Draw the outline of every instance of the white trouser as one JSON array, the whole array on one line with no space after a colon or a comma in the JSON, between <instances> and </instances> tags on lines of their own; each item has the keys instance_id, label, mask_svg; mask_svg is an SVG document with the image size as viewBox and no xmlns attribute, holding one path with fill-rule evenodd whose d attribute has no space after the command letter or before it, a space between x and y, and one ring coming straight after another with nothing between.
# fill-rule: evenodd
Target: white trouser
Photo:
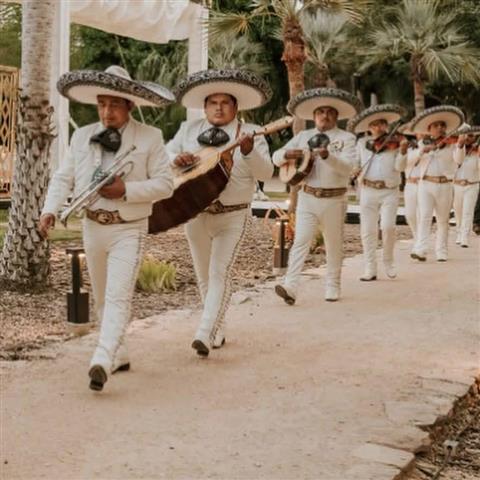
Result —
<instances>
[{"instance_id":1,"label":"white trouser","mask_svg":"<svg viewBox=\"0 0 480 480\"><path fill-rule=\"evenodd\" d=\"M394 261L395 228L399 194L397 189L375 189L364 186L361 191L360 202L361 237L365 263L365 271L367 275L373 276L377 274L376 255L376 250L378 243L378 221L380 215L380 227L382 231L383 257L384 264L388 267L393 267Z\"/></svg>"},{"instance_id":2,"label":"white trouser","mask_svg":"<svg viewBox=\"0 0 480 480\"><path fill-rule=\"evenodd\" d=\"M83 226L84 245L87 262L97 314L101 322L100 333L97 348L90 364L101 364L109 374L116 355L122 343L125 331L130 319L132 299L136 280L143 254L145 236L147 229L147 223L146 219L123 224L101 225L85 218Z\"/></svg>"},{"instance_id":3,"label":"white trouser","mask_svg":"<svg viewBox=\"0 0 480 480\"><path fill-rule=\"evenodd\" d=\"M418 183L410 183L406 182L404 190L404 205L405 217L408 224L411 230L413 238L414 244L416 240L417 226L419 222L418 199Z\"/></svg>"},{"instance_id":4,"label":"white trouser","mask_svg":"<svg viewBox=\"0 0 480 480\"><path fill-rule=\"evenodd\" d=\"M419 222L417 230L417 239L415 247L415 253L425 257L427 253L433 213L435 213L437 227L436 238L435 251L437 259L446 259L448 252L448 225L450 212L452 205L453 188L451 182L441 184L423 180L419 182L418 191Z\"/></svg>"},{"instance_id":5,"label":"white trouser","mask_svg":"<svg viewBox=\"0 0 480 480\"><path fill-rule=\"evenodd\" d=\"M324 198L317 198L300 190L298 197L295 226L295 235L294 242L289 254L288 268L285 278L285 285L292 294L296 297L301 272L309 251L313 237L320 226L323 235L326 251L327 270L326 279L326 288L339 289L343 254L343 238L344 222L347 202L344 195L336 197Z\"/></svg>"},{"instance_id":6,"label":"white trouser","mask_svg":"<svg viewBox=\"0 0 480 480\"><path fill-rule=\"evenodd\" d=\"M238 252L250 218L249 208L236 211L220 214L202 213L187 223L185 229L191 252L199 290L204 304L204 308L196 336L200 338L208 338L212 344L218 330L224 328L224 318L232 293L232 275L235 259Z\"/></svg>"},{"instance_id":7,"label":"white trouser","mask_svg":"<svg viewBox=\"0 0 480 480\"><path fill-rule=\"evenodd\" d=\"M479 184L463 186L459 185L454 185L454 202L453 204L455 213L457 237L462 245L469 245L469 235L472 229L474 212L479 190Z\"/></svg>"}]
</instances>

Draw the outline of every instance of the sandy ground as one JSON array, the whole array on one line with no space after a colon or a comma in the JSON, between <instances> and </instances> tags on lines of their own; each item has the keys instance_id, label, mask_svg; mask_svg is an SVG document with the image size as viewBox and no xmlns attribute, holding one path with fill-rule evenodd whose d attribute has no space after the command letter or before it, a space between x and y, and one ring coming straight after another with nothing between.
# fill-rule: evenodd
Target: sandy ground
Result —
<instances>
[{"instance_id":1,"label":"sandy ground","mask_svg":"<svg viewBox=\"0 0 480 480\"><path fill-rule=\"evenodd\" d=\"M425 265L409 260L410 242L398 244L398 279L388 281L381 272L379 282L365 283L357 281L362 271L361 257L346 259L343 275L343 299L336 304L323 301L323 268L307 271L302 292L295 307L288 307L272 293L273 282L237 294L228 315L229 327L226 347L200 360L189 347L200 312L188 310L168 312L133 324L129 334L133 370L110 377L103 392L97 395L88 389L87 366L95 339L92 335L44 350L45 360L32 362L2 362L1 479L267 479L374 480L393 479L411 464L413 454L427 439L418 426L430 424L440 415L446 415L457 398L465 393L478 372L479 350L479 238L470 250L451 245L449 262L440 265L430 258Z\"/></svg>"}]
</instances>

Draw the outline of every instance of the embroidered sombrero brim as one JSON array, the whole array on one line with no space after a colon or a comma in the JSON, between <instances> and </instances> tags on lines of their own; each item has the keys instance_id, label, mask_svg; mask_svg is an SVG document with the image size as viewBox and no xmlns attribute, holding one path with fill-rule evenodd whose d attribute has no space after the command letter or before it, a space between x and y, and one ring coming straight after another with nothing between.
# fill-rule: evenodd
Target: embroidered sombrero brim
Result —
<instances>
[{"instance_id":1,"label":"embroidered sombrero brim","mask_svg":"<svg viewBox=\"0 0 480 480\"><path fill-rule=\"evenodd\" d=\"M357 114L360 110L362 106L360 100L356 97L343 90L332 88L316 88L302 92L291 99L287 106L288 111L292 114L300 118L307 120L312 120L314 112L318 107L331 107L338 111L338 120L350 118Z\"/></svg>"},{"instance_id":2,"label":"embroidered sombrero brim","mask_svg":"<svg viewBox=\"0 0 480 480\"><path fill-rule=\"evenodd\" d=\"M427 134L429 133L428 127L433 123L439 121L445 122L447 132L451 132L458 128L464 121L464 114L458 107L445 105L443 106L438 106L430 108L421 113L411 120L411 132Z\"/></svg>"},{"instance_id":3,"label":"embroidered sombrero brim","mask_svg":"<svg viewBox=\"0 0 480 480\"><path fill-rule=\"evenodd\" d=\"M382 104L380 105L375 105L368 108L363 111L350 120L347 125L347 130L356 134L365 132L369 130L369 124L374 121L379 120L384 120L389 124L397 121L403 117L406 113L406 110L400 106L392 104Z\"/></svg>"},{"instance_id":4,"label":"embroidered sombrero brim","mask_svg":"<svg viewBox=\"0 0 480 480\"><path fill-rule=\"evenodd\" d=\"M97 104L97 95L109 95L124 98L131 101L138 106L144 106L163 107L175 101L175 96L171 91L164 87L152 82L140 81L136 81L106 72L90 70L80 70L66 73L60 77L57 83L57 88L60 93L71 100L88 104Z\"/></svg>"},{"instance_id":5,"label":"embroidered sombrero brim","mask_svg":"<svg viewBox=\"0 0 480 480\"><path fill-rule=\"evenodd\" d=\"M480 135L480 126L463 125L459 127L455 133L457 135L472 135L476 136Z\"/></svg>"},{"instance_id":6,"label":"embroidered sombrero brim","mask_svg":"<svg viewBox=\"0 0 480 480\"><path fill-rule=\"evenodd\" d=\"M238 110L250 110L261 106L268 102L272 96L272 92L267 82L254 73L246 70L205 70L196 72L179 83L175 91L177 97L184 107L190 108L203 109L205 100L209 96L215 94L229 94L236 98L238 105Z\"/></svg>"}]
</instances>

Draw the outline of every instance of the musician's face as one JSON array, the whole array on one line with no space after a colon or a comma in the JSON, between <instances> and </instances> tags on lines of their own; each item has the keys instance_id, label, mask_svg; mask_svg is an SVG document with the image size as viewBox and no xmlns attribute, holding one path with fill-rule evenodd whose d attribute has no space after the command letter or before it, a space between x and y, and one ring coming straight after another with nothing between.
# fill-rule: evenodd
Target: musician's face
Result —
<instances>
[{"instance_id":1,"label":"musician's face","mask_svg":"<svg viewBox=\"0 0 480 480\"><path fill-rule=\"evenodd\" d=\"M221 126L226 125L232 121L236 116L238 108L236 103L230 95L224 94L213 94L206 98L204 110L208 122L215 126Z\"/></svg>"},{"instance_id":2,"label":"musician's face","mask_svg":"<svg viewBox=\"0 0 480 480\"><path fill-rule=\"evenodd\" d=\"M337 122L338 112L334 108L328 107L318 107L314 112L314 120L316 128L320 131L326 131L336 127Z\"/></svg>"},{"instance_id":3,"label":"musician's face","mask_svg":"<svg viewBox=\"0 0 480 480\"><path fill-rule=\"evenodd\" d=\"M446 123L442 121L436 121L429 125L428 130L430 134L433 138L437 138L445 135L446 131Z\"/></svg>"},{"instance_id":4,"label":"musician's face","mask_svg":"<svg viewBox=\"0 0 480 480\"><path fill-rule=\"evenodd\" d=\"M382 119L378 119L380 120L376 120L369 123L368 128L373 138L377 138L381 136L387 132L388 128L388 122Z\"/></svg>"},{"instance_id":5,"label":"musician's face","mask_svg":"<svg viewBox=\"0 0 480 480\"><path fill-rule=\"evenodd\" d=\"M123 98L107 95L99 95L97 98L97 109L100 120L105 128L120 128L128 121L130 112L133 107L133 103Z\"/></svg>"},{"instance_id":6,"label":"musician's face","mask_svg":"<svg viewBox=\"0 0 480 480\"><path fill-rule=\"evenodd\" d=\"M467 134L465 137L465 143L466 145L470 145L474 143L476 139L476 136L473 134Z\"/></svg>"}]
</instances>

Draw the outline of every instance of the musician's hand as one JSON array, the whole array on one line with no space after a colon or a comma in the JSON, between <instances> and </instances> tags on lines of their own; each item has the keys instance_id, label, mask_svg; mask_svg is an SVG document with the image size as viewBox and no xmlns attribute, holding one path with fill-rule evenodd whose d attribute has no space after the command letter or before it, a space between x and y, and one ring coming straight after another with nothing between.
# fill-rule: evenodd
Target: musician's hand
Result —
<instances>
[{"instance_id":1,"label":"musician's hand","mask_svg":"<svg viewBox=\"0 0 480 480\"><path fill-rule=\"evenodd\" d=\"M463 135L459 135L457 144L458 148L463 148L463 147L465 144L466 135L462 134Z\"/></svg>"},{"instance_id":2,"label":"musician's hand","mask_svg":"<svg viewBox=\"0 0 480 480\"><path fill-rule=\"evenodd\" d=\"M239 143L241 152L244 156L248 155L253 149L254 144L253 135L243 133L239 139Z\"/></svg>"},{"instance_id":3,"label":"musician's hand","mask_svg":"<svg viewBox=\"0 0 480 480\"><path fill-rule=\"evenodd\" d=\"M325 147L318 147L320 148L315 148L312 152L316 158L320 157L321 159L325 159L329 156L329 152L327 148Z\"/></svg>"},{"instance_id":4,"label":"musician's hand","mask_svg":"<svg viewBox=\"0 0 480 480\"><path fill-rule=\"evenodd\" d=\"M55 217L52 213L42 214L38 222L37 229L40 234L44 239L48 238L48 236L49 230L53 228L55 224Z\"/></svg>"},{"instance_id":5,"label":"musician's hand","mask_svg":"<svg viewBox=\"0 0 480 480\"><path fill-rule=\"evenodd\" d=\"M174 160L174 165L180 167L185 167L190 165L196 161L198 157L188 152L184 152L176 156Z\"/></svg>"},{"instance_id":6,"label":"musician's hand","mask_svg":"<svg viewBox=\"0 0 480 480\"><path fill-rule=\"evenodd\" d=\"M405 139L400 142L400 153L403 155L407 154L409 142Z\"/></svg>"},{"instance_id":7,"label":"musician's hand","mask_svg":"<svg viewBox=\"0 0 480 480\"><path fill-rule=\"evenodd\" d=\"M98 193L103 197L109 199L116 199L121 198L125 195L126 191L125 184L121 177L117 175L112 183L101 188Z\"/></svg>"}]
</instances>

